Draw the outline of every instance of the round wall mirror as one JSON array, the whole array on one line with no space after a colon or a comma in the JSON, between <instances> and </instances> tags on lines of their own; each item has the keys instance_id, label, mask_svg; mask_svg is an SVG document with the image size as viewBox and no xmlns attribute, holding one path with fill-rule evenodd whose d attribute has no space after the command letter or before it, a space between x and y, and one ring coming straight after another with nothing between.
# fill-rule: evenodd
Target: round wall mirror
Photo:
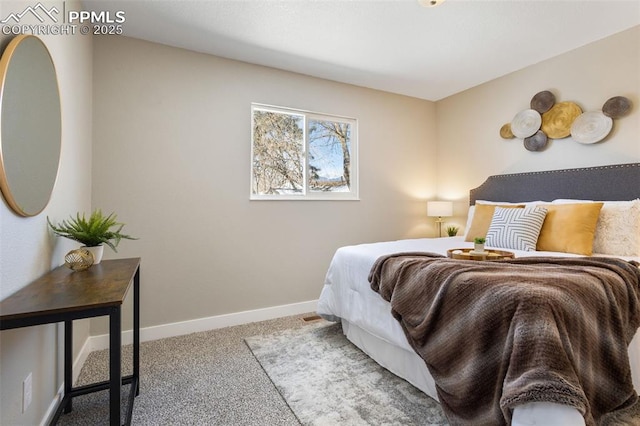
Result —
<instances>
[{"instance_id":1,"label":"round wall mirror","mask_svg":"<svg viewBox=\"0 0 640 426\"><path fill-rule=\"evenodd\" d=\"M31 35L20 35L10 41L0 60L0 189L8 205L20 216L34 216L41 212L47 205L57 177L61 146L61 106L55 68L48 50L40 39Z\"/></svg>"}]
</instances>

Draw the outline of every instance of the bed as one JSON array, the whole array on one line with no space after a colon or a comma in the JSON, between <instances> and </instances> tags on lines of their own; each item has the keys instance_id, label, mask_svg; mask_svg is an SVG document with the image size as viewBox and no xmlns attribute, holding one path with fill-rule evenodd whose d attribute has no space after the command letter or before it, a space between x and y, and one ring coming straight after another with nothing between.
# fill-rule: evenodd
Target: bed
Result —
<instances>
[{"instance_id":1,"label":"bed","mask_svg":"<svg viewBox=\"0 0 640 426\"><path fill-rule=\"evenodd\" d=\"M473 247L473 243L466 236L414 239L364 244L339 248L332 259L318 303L318 314L328 320L341 322L346 337L383 367L408 381L434 399L439 400L436 384L425 362L414 349L400 323L395 317L390 303L370 287L369 275L376 261L384 256L400 253L419 253L428 252L445 256L449 249ZM640 262L640 162L596 167L491 176L481 186L470 191L470 203L467 233L471 231L474 216L484 209L483 205L500 205L503 212L513 203L519 208L587 204L594 201L602 201L595 236L591 235L594 251L590 259L609 258ZM579 410L569 405L542 400L517 404L506 416L505 422L520 426L529 425L585 425L585 419ZM640 390L640 333L636 332L627 349L632 389ZM576 259L585 258L585 254L562 251L529 251L506 248L514 253L517 260L526 257ZM620 226L621 211L626 218L624 225ZM640 419L634 417L630 424L640 424ZM552 207L562 212L565 207ZM487 248L504 248L499 245Z\"/></svg>"}]
</instances>

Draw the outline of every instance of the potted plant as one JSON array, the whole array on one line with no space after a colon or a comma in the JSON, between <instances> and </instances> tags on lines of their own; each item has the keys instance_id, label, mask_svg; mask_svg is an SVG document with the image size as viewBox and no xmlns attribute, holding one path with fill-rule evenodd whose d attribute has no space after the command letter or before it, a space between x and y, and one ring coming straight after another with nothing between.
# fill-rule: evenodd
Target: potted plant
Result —
<instances>
[{"instance_id":1,"label":"potted plant","mask_svg":"<svg viewBox=\"0 0 640 426\"><path fill-rule=\"evenodd\" d=\"M446 231L449 237L452 237L457 235L459 228L455 226L450 226L446 228Z\"/></svg>"},{"instance_id":2,"label":"potted plant","mask_svg":"<svg viewBox=\"0 0 640 426\"><path fill-rule=\"evenodd\" d=\"M486 239L483 237L478 237L474 238L474 251L477 253L482 253L486 250L484 250L484 246Z\"/></svg>"},{"instance_id":3,"label":"potted plant","mask_svg":"<svg viewBox=\"0 0 640 426\"><path fill-rule=\"evenodd\" d=\"M57 225L53 225L47 216L47 222L55 234L81 243L94 255L94 264L98 264L101 260L105 244L116 252L116 248L121 239L126 239L135 240L137 238L124 234L121 232L125 224L117 222L115 213L104 216L100 209L96 209L91 214L87 220L84 214L77 213L75 218L71 216L69 220L64 220Z\"/></svg>"}]
</instances>

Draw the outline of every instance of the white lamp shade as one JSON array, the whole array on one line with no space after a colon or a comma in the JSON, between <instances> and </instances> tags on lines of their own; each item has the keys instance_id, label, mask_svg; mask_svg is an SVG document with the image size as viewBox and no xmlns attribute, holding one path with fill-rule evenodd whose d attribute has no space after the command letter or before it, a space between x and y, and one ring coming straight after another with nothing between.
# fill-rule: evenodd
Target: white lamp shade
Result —
<instances>
[{"instance_id":1,"label":"white lamp shade","mask_svg":"<svg viewBox=\"0 0 640 426\"><path fill-rule=\"evenodd\" d=\"M453 210L453 203L450 201L429 201L427 204L427 215L430 217L448 217L452 216Z\"/></svg>"}]
</instances>

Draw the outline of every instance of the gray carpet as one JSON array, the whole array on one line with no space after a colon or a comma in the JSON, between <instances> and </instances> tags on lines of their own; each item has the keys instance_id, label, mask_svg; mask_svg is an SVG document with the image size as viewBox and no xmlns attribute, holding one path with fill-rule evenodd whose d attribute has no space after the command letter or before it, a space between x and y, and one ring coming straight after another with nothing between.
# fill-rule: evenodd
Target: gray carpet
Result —
<instances>
[{"instance_id":1,"label":"gray carpet","mask_svg":"<svg viewBox=\"0 0 640 426\"><path fill-rule=\"evenodd\" d=\"M277 391L244 342L245 337L276 332L280 330L304 327L308 325L299 316L295 316L208 331L142 343L140 349L140 393L134 404L132 425L251 425L298 426L299 422ZM75 398L73 402L74 412L60 416L59 425L108 425L108 390ZM101 350L90 354L83 367L76 385L108 379L108 350ZM131 374L131 345L123 347L123 358L128 364L123 366L123 375ZM123 390L123 401L128 394L128 385Z\"/></svg>"},{"instance_id":2,"label":"gray carpet","mask_svg":"<svg viewBox=\"0 0 640 426\"><path fill-rule=\"evenodd\" d=\"M132 424L137 425L269 425L277 426L319 425L417 425L446 424L437 404L411 386L375 364L343 337L339 324L328 328L325 321L305 323L299 315L143 343L141 347L141 376L140 395L136 398ZM74 398L74 411L61 417L59 425L108 425L108 391L97 393ZM83 366L77 385L107 380L108 350L92 352ZM123 374L130 374L131 347L123 347ZM301 379L293 388L281 381L287 372ZM249 342L263 366L256 359L244 340ZM123 402L127 397L129 385L123 388ZM360 383L352 386L348 381L357 377ZM284 368L279 368L279 363L287 363Z\"/></svg>"},{"instance_id":3,"label":"gray carpet","mask_svg":"<svg viewBox=\"0 0 640 426\"><path fill-rule=\"evenodd\" d=\"M411 385L381 367L345 338L340 325L321 321L314 326L280 332L270 335L255 336L245 340L264 369L303 425L307 426L338 425L448 425L439 404Z\"/></svg>"}]
</instances>

